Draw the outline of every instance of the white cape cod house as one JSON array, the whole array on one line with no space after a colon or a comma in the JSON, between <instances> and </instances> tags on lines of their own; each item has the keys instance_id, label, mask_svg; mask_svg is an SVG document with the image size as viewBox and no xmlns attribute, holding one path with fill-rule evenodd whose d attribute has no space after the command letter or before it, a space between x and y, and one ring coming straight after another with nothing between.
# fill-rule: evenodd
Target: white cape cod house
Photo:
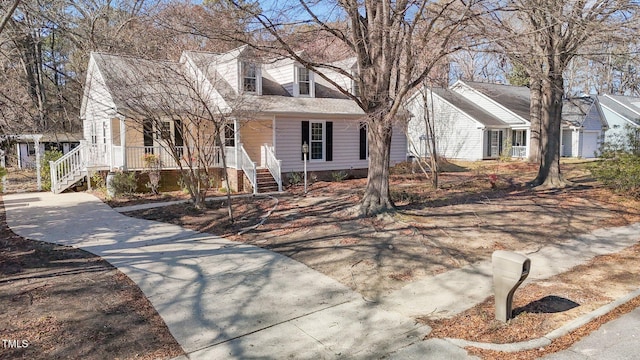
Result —
<instances>
[{"instance_id":1,"label":"white cape cod house","mask_svg":"<svg viewBox=\"0 0 640 360\"><path fill-rule=\"evenodd\" d=\"M606 142L613 144L625 143L630 135L640 140L640 97L636 97L615 95L603 95L598 97L603 113L609 125L609 129L606 134Z\"/></svg>"},{"instance_id":2,"label":"white cape cod house","mask_svg":"<svg viewBox=\"0 0 640 360\"><path fill-rule=\"evenodd\" d=\"M257 59L246 46L221 54L185 51L179 62L167 63L99 53L91 53L81 109L84 132L82 144L52 166L53 192L60 192L87 174L89 170L144 170L143 156L150 153L160 156L165 170L179 168L162 139L172 139L171 146L187 148L191 145L183 134L190 126L179 116L195 105L191 99L194 95L222 113L231 114L225 130L224 143L209 150L215 159L224 150L227 160L227 174L234 184L248 184L255 193L261 191L260 179L268 177L267 182L275 183L281 191L285 173L301 172L303 168L302 143L309 147L307 170L319 174L329 174L336 171L365 172L368 167L366 120L363 112L354 102L318 75L290 59ZM147 122L132 110L136 102L175 109L175 115L158 122ZM391 163L406 161L406 139L403 125L398 125L393 129ZM355 91L349 78L328 70L322 70L325 75L349 91ZM196 85L189 89L172 83L172 76L186 76ZM347 60L339 63L351 72L354 62ZM144 83L130 81L133 73L146 79ZM167 67L176 72L167 74ZM134 97L131 91L137 89Z\"/></svg>"},{"instance_id":3,"label":"white cape cod house","mask_svg":"<svg viewBox=\"0 0 640 360\"><path fill-rule=\"evenodd\" d=\"M425 117L425 108L429 109L428 115L435 125L434 130L439 154L445 158L475 161L486 159L494 159L504 156L515 158L525 158L529 156L529 145L531 136L529 107L530 103L530 88L496 84L458 81L447 89L439 88L424 88L411 95L406 104L406 108L412 115L408 125L408 151L416 157L427 157ZM597 99L588 96L579 98L565 100L563 107L562 142L562 156L581 157L595 157L594 150L599 148L608 125L601 113Z\"/></svg>"}]
</instances>

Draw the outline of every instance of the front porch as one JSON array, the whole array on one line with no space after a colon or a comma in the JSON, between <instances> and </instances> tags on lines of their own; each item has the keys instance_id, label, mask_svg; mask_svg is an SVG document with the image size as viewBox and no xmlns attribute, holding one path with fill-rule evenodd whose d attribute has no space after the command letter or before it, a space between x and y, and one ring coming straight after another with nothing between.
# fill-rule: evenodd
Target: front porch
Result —
<instances>
[{"instance_id":1,"label":"front porch","mask_svg":"<svg viewBox=\"0 0 640 360\"><path fill-rule=\"evenodd\" d=\"M281 161L275 158L275 153L272 147L267 144L260 145L260 163L256 162L248 154L242 142L238 146L208 147L200 149L194 147L180 146L169 147L163 146L120 146L104 144L91 144L83 140L78 147L55 162L51 162L52 192L59 193L85 177L89 178L89 172L98 170L115 171L146 171L145 156L152 154L160 158L161 170L181 170L191 168L197 168L204 165L210 168L224 168L223 152L227 170L235 170L238 177L234 183L240 184L242 176L246 178L254 193L259 193L263 184L270 183L269 191L275 190L272 185L274 181L278 192L282 190Z\"/></svg>"}]
</instances>

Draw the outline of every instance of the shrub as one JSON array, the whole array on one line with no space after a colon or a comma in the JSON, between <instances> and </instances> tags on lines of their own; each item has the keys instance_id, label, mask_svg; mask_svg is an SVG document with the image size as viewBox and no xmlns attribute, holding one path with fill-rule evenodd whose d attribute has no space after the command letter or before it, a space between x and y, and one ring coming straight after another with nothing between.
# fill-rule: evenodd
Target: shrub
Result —
<instances>
[{"instance_id":1,"label":"shrub","mask_svg":"<svg viewBox=\"0 0 640 360\"><path fill-rule=\"evenodd\" d=\"M50 161L55 161L59 159L63 156L63 152L56 150L46 150L41 160L41 173L42 189L45 191L51 191L51 182Z\"/></svg>"},{"instance_id":2,"label":"shrub","mask_svg":"<svg viewBox=\"0 0 640 360\"><path fill-rule=\"evenodd\" d=\"M4 190L3 186L3 182L1 181L8 173L5 167L0 167L0 192L3 192Z\"/></svg>"},{"instance_id":3,"label":"shrub","mask_svg":"<svg viewBox=\"0 0 640 360\"><path fill-rule=\"evenodd\" d=\"M145 154L143 160L148 173L149 181L146 185L152 192L154 194L159 194L158 190L159 186L161 170L161 164L160 157L156 155L152 154Z\"/></svg>"},{"instance_id":4,"label":"shrub","mask_svg":"<svg viewBox=\"0 0 640 360\"><path fill-rule=\"evenodd\" d=\"M110 186L113 191L114 196L126 195L131 194L135 192L137 187L137 181L135 172L123 172L119 171L114 174L111 180Z\"/></svg>"},{"instance_id":5,"label":"shrub","mask_svg":"<svg viewBox=\"0 0 640 360\"><path fill-rule=\"evenodd\" d=\"M601 161L594 163L590 166L590 171L602 184L616 192L625 193L636 198L640 198L640 155L636 155L631 153L620 153L613 156L606 158Z\"/></svg>"},{"instance_id":6,"label":"shrub","mask_svg":"<svg viewBox=\"0 0 640 360\"><path fill-rule=\"evenodd\" d=\"M297 185L301 184L304 178L304 176L302 173L298 172L291 172L287 174L288 180L288 181L290 185Z\"/></svg>"},{"instance_id":7,"label":"shrub","mask_svg":"<svg viewBox=\"0 0 640 360\"><path fill-rule=\"evenodd\" d=\"M338 171L340 172L332 172L331 176L332 176L333 181L340 182L344 181L348 176L347 172L343 171Z\"/></svg>"},{"instance_id":8,"label":"shrub","mask_svg":"<svg viewBox=\"0 0 640 360\"><path fill-rule=\"evenodd\" d=\"M106 185L105 180L103 176L100 172L94 171L96 172L93 172L90 178L91 183L95 186L96 190L103 191L107 190L106 189Z\"/></svg>"}]
</instances>

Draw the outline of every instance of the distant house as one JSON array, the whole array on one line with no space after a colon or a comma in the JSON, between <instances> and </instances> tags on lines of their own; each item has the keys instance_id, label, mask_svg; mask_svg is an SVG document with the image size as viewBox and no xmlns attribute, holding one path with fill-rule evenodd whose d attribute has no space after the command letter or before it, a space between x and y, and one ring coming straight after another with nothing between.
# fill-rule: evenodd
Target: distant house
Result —
<instances>
[{"instance_id":1,"label":"distant house","mask_svg":"<svg viewBox=\"0 0 640 360\"><path fill-rule=\"evenodd\" d=\"M422 89L409 98L406 108L413 115L408 126L409 153L422 157L430 155L426 152L426 135L424 117L425 103L429 109L429 114L434 121L436 141L440 155L452 159L474 160L495 159L504 156L515 158L527 158L530 152L529 146L531 135L529 110L530 102L530 92L529 88L497 84L458 81L448 88ZM562 141L563 139L562 155L576 157L594 157L593 149L598 149L606 127L606 122L602 116L596 99L589 97L565 100L563 110Z\"/></svg>"},{"instance_id":2,"label":"distant house","mask_svg":"<svg viewBox=\"0 0 640 360\"><path fill-rule=\"evenodd\" d=\"M636 97L609 95L597 96L602 110L603 114L607 121L610 129L607 131L605 141L610 143L614 143L623 140L627 140L627 136L631 135L640 138L640 98Z\"/></svg>"},{"instance_id":3,"label":"distant house","mask_svg":"<svg viewBox=\"0 0 640 360\"><path fill-rule=\"evenodd\" d=\"M222 54L188 51L183 53L179 62L171 63L145 60L99 53L91 53L81 111L84 129L84 140L78 151L88 166L94 169L139 170L143 168L142 158L149 153L158 154L163 161L163 169L176 169L178 165L168 152L162 139L173 139L173 146L184 148L191 146L182 134L190 128L180 116L194 106L192 92L212 107L231 116L224 132L224 150L227 155L228 176L235 179L236 184L249 182L254 192L262 191L256 172L266 174L281 188L286 174L303 170L302 145L306 143L309 149L307 170L319 174L343 171L365 173L368 168L367 129L363 111L354 102L317 74L291 59L258 59L248 47L244 46ZM132 109L140 103L175 108L175 115L168 117L160 123L147 123ZM406 140L403 128L397 127L392 140L391 163L406 160ZM335 71L322 70L326 76L350 91L356 91L349 78ZM186 76L196 87L189 89L173 86L172 76ZM146 78L145 84L131 84L131 74ZM352 71L353 60L346 60L336 64L345 65L345 71ZM139 96L132 96L123 89L138 88ZM209 150L215 158L222 149L218 146ZM86 166L71 176L79 179L86 170ZM171 92L168 103L157 98ZM166 68L172 69L172 74L167 74Z\"/></svg>"},{"instance_id":4,"label":"distant house","mask_svg":"<svg viewBox=\"0 0 640 360\"><path fill-rule=\"evenodd\" d=\"M601 107L596 96L584 96L564 100L562 114L562 121L561 156L566 157L592 158L597 157L609 126L606 117L603 115Z\"/></svg>"},{"instance_id":5,"label":"distant house","mask_svg":"<svg viewBox=\"0 0 640 360\"><path fill-rule=\"evenodd\" d=\"M66 154L79 145L81 137L81 134L63 133L51 133L49 134L17 135L7 137L15 139L16 145L16 165L18 169L32 168L36 168L37 160L37 151L39 148L39 154L43 155L45 151L56 150Z\"/></svg>"}]
</instances>

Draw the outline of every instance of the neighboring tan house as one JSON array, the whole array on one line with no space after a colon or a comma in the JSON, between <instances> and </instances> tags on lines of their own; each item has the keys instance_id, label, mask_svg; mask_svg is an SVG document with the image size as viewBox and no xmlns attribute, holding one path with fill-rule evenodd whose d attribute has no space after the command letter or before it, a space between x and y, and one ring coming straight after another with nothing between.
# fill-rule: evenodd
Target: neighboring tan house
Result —
<instances>
[{"instance_id":1,"label":"neighboring tan house","mask_svg":"<svg viewBox=\"0 0 640 360\"><path fill-rule=\"evenodd\" d=\"M236 178L236 184L249 182L254 192L261 191L257 173L269 174L280 190L286 173L302 172L304 166L302 146L305 142L309 148L307 170L320 175L340 171L365 174L368 166L365 114L355 103L314 72L289 59L261 59L254 57L250 48L244 46L222 54L188 51L183 53L178 63L159 62L98 53L91 53L81 111L85 139L77 151L87 164L72 177L79 179L88 168L107 170L143 170L143 155L151 153L159 155L163 163L163 169L174 169L178 166L167 151L163 139L172 139L172 146L188 148L190 144L181 131L189 131L190 126L182 116L197 106L192 99L197 98L230 117L225 129L224 150L227 158L228 176ZM169 116L160 123L146 123L140 116L141 111L131 111L142 103L148 106L175 108L175 115ZM399 127L393 131L391 163L406 161L406 140L403 128ZM339 84L351 84L347 77L327 70L326 75ZM145 77L144 84L131 84L130 77ZM172 85L186 77L193 86ZM220 146L209 150L214 157L219 158ZM131 88L138 89L135 97L131 95ZM343 60L344 65L354 64ZM54 191L65 190L60 187Z\"/></svg>"},{"instance_id":2,"label":"neighboring tan house","mask_svg":"<svg viewBox=\"0 0 640 360\"><path fill-rule=\"evenodd\" d=\"M609 125L609 130L607 131L605 141L611 143L625 142L630 134L640 140L640 98L636 97L612 95L597 96L603 113Z\"/></svg>"},{"instance_id":3,"label":"neighboring tan house","mask_svg":"<svg viewBox=\"0 0 640 360\"><path fill-rule=\"evenodd\" d=\"M497 84L458 81L447 89L438 88L430 89L425 88L413 94L409 99L406 106L409 112L413 115L408 125L408 137L409 153L419 157L424 157L429 155L426 151L425 102L430 109L429 114L435 125L436 142L439 154L445 158L467 160L497 159L502 156L517 158L525 158L529 156L529 147L531 134L529 109L530 103L530 92L529 88ZM590 150L599 148L600 142L606 127L606 123L600 113L597 100L587 97L565 101L563 109L562 139L565 140L563 156L584 157L594 157ZM593 138L592 133L599 135Z\"/></svg>"}]
</instances>

